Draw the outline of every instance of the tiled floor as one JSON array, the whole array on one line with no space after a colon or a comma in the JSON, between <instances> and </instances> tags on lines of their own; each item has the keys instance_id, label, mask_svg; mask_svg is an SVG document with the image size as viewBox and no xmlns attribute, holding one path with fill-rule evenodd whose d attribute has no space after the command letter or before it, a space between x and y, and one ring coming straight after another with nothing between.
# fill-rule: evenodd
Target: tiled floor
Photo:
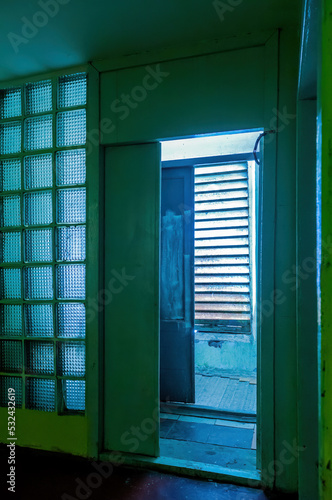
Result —
<instances>
[{"instance_id":1,"label":"tiled floor","mask_svg":"<svg viewBox=\"0 0 332 500\"><path fill-rule=\"evenodd\" d=\"M202 418L161 413L160 438L201 443L248 449L256 449L255 428L255 424L220 420L216 419Z\"/></svg>"},{"instance_id":2,"label":"tiled floor","mask_svg":"<svg viewBox=\"0 0 332 500\"><path fill-rule=\"evenodd\" d=\"M235 378L198 375L196 373L195 380L196 385L195 390L195 404L200 406L211 407L226 411L254 414L256 413L256 380L243 377Z\"/></svg>"}]
</instances>

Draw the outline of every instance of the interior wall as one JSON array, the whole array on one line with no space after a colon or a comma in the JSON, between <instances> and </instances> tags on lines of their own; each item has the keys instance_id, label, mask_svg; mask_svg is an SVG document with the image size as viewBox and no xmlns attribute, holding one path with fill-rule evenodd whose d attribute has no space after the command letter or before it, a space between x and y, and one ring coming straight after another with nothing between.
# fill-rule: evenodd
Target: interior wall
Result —
<instances>
[{"instance_id":1,"label":"interior wall","mask_svg":"<svg viewBox=\"0 0 332 500\"><path fill-rule=\"evenodd\" d=\"M101 79L101 144L135 143L226 131L262 128L264 121L264 102L262 98L264 91L264 46L252 48L159 63L103 73Z\"/></svg>"}]
</instances>

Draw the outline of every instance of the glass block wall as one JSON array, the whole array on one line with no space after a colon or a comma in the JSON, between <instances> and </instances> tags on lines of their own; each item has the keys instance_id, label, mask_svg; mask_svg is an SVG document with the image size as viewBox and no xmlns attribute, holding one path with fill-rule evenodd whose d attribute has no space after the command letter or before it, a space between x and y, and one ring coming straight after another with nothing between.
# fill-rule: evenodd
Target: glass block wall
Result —
<instances>
[{"instance_id":1,"label":"glass block wall","mask_svg":"<svg viewBox=\"0 0 332 500\"><path fill-rule=\"evenodd\" d=\"M12 88L0 90L0 406L7 406L8 388L13 387L16 393L16 405L23 408L61 413L83 412L85 408L85 324L86 270L86 128L87 74L80 73L35 82Z\"/></svg>"}]
</instances>

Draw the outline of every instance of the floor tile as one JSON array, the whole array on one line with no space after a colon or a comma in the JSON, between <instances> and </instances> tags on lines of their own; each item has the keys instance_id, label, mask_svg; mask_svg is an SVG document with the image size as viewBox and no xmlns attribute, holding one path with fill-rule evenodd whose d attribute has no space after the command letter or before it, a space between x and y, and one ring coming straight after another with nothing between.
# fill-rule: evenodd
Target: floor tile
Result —
<instances>
[{"instance_id":1,"label":"floor tile","mask_svg":"<svg viewBox=\"0 0 332 500\"><path fill-rule=\"evenodd\" d=\"M183 440L187 441L194 442L206 443L209 436L211 430L214 426L207 424L202 424L190 422L176 421L168 433L166 438L172 439Z\"/></svg>"},{"instance_id":2,"label":"floor tile","mask_svg":"<svg viewBox=\"0 0 332 500\"><path fill-rule=\"evenodd\" d=\"M254 430L235 428L219 426L213 426L209 435L207 442L213 444L239 448L246 448L250 449L252 444Z\"/></svg>"},{"instance_id":3,"label":"floor tile","mask_svg":"<svg viewBox=\"0 0 332 500\"><path fill-rule=\"evenodd\" d=\"M170 419L161 419L160 422L160 437L162 438L166 438L169 431L172 427L173 426L175 421Z\"/></svg>"}]
</instances>

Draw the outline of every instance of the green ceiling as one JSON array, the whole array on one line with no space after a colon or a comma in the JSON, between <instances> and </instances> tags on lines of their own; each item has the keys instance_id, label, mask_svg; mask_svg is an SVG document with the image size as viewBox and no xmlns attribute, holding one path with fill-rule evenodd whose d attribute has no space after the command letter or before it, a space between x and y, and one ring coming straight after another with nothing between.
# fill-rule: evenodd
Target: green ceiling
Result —
<instances>
[{"instance_id":1,"label":"green ceiling","mask_svg":"<svg viewBox=\"0 0 332 500\"><path fill-rule=\"evenodd\" d=\"M0 6L0 80L42 72L87 62L87 61L131 54L154 49L182 46L205 40L219 39L231 36L299 24L301 0L218 0L220 12L224 9L224 21L219 18L212 0L69 0L22 0L8 1L2 0ZM34 25L27 28L26 19Z\"/></svg>"}]
</instances>

